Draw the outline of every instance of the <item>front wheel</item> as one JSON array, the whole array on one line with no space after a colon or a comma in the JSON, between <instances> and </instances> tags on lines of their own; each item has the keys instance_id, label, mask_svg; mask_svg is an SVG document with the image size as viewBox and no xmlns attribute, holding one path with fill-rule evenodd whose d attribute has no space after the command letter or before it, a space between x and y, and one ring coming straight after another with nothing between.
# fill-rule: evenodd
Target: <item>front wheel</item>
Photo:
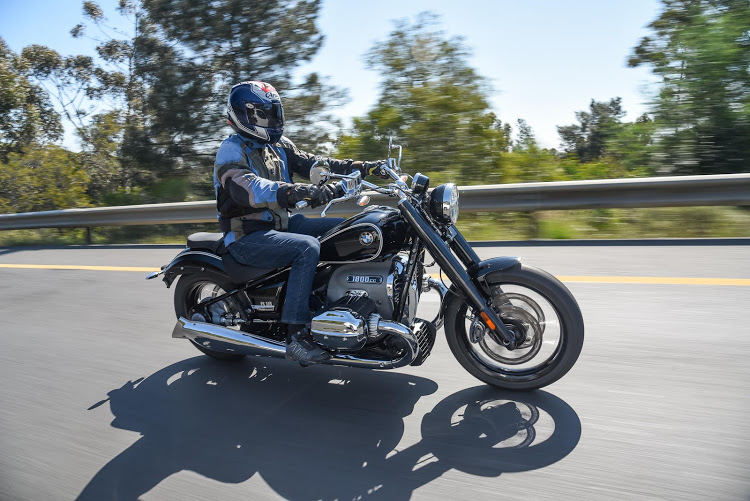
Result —
<instances>
[{"instance_id":1,"label":"front wheel","mask_svg":"<svg viewBox=\"0 0 750 501\"><path fill-rule=\"evenodd\" d=\"M476 314L458 294L454 294L445 311L445 331L449 347L458 361L468 372L485 383L508 390L530 390L548 385L558 380L572 368L582 349L584 337L584 326L579 306L568 289L553 276L534 267L524 265L512 270L499 272L487 280L492 295L491 302L493 308L508 329L523 337L520 346L514 350L507 350L493 334L484 332L483 324L477 318Z\"/></svg>"}]
</instances>

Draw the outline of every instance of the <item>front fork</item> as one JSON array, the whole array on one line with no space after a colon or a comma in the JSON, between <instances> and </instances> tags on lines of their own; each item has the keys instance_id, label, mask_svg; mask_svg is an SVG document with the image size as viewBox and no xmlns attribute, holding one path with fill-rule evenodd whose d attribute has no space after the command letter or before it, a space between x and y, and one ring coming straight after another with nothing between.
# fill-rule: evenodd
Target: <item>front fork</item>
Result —
<instances>
[{"instance_id":1,"label":"front fork","mask_svg":"<svg viewBox=\"0 0 750 501\"><path fill-rule=\"evenodd\" d=\"M512 350L518 345L514 333L508 331L504 324L491 307L489 301L483 296L467 270L474 271L480 260L464 237L452 225L449 230L450 248L443 240L437 232L424 219L413 205L407 200L401 200L398 205L403 216L414 230L432 256L454 285L464 294L469 305L474 308L483 324L492 331L507 349Z\"/></svg>"}]
</instances>

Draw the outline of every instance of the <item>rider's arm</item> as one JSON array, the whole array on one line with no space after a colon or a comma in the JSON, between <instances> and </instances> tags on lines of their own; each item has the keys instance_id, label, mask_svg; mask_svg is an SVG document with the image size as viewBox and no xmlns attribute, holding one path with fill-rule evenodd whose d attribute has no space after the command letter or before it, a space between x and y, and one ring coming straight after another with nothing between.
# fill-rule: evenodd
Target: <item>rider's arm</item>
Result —
<instances>
[{"instance_id":1,"label":"rider's arm","mask_svg":"<svg viewBox=\"0 0 750 501\"><path fill-rule=\"evenodd\" d=\"M277 192L281 186L285 186L287 184L268 180L259 176L251 169L239 144L233 142L225 141L221 146L217 154L214 172L215 183L221 186L235 203L244 207L268 207L270 203L277 203Z\"/></svg>"}]
</instances>

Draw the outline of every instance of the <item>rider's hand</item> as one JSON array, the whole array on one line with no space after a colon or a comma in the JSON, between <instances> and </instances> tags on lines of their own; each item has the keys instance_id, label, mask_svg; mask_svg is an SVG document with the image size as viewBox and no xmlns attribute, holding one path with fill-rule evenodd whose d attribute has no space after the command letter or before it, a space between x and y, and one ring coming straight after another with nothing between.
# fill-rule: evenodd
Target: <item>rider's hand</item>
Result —
<instances>
[{"instance_id":1,"label":"rider's hand","mask_svg":"<svg viewBox=\"0 0 750 501\"><path fill-rule=\"evenodd\" d=\"M383 169L381 167L386 161L365 162L357 161L352 164L353 168L360 171L363 179L368 176L373 175L377 176L383 179L389 179L390 177L387 172Z\"/></svg>"},{"instance_id":2,"label":"rider's hand","mask_svg":"<svg viewBox=\"0 0 750 501\"><path fill-rule=\"evenodd\" d=\"M297 202L304 201L311 205L311 201L313 196L318 189L316 185L299 183L293 184L288 184L284 183L279 186L277 193L277 203L283 208L293 208Z\"/></svg>"},{"instance_id":3,"label":"rider's hand","mask_svg":"<svg viewBox=\"0 0 750 501\"><path fill-rule=\"evenodd\" d=\"M333 199L339 196L336 192L331 186L327 185L316 187L315 191L311 195L309 203L310 207L314 208L323 205L325 205Z\"/></svg>"}]
</instances>

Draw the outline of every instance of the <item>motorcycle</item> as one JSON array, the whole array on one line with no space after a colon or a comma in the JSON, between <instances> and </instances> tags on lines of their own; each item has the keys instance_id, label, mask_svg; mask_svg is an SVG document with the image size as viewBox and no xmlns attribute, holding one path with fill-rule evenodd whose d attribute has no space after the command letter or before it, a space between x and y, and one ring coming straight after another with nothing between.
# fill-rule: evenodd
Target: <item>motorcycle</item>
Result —
<instances>
[{"instance_id":1,"label":"motorcycle","mask_svg":"<svg viewBox=\"0 0 750 501\"><path fill-rule=\"evenodd\" d=\"M336 183L337 198L330 201L320 214L324 218L332 205L356 199L359 206L366 207L370 200L364 189L396 198L396 207L371 205L319 237L321 251L310 299L313 340L332 355L326 364L374 369L388 369L422 365L432 351L438 331L443 326L448 345L458 362L472 375L490 385L511 390L529 390L555 383L573 367L583 347L584 327L581 311L571 292L552 275L523 263L516 257L496 257L482 261L455 226L459 211L459 191L455 184L447 183L430 190L428 177L418 172L413 177L401 172L402 147L389 141L387 160L380 168L392 179L385 187L364 181L358 171L348 175L331 173L323 164L310 169L313 184ZM161 276L168 288L177 280L173 299L177 320L172 337L188 339L199 351L218 360L236 360L248 355L284 358L286 329L280 322L288 282L289 268L270 269L240 264L225 250L222 233L198 233L188 236L186 248L158 272L149 273L147 280ZM432 290L439 296L438 314L429 321L416 316L421 296ZM425 271L436 264L450 281L449 287ZM435 261L425 266L426 253ZM305 208L306 202L299 202L296 209ZM390 155L397 148L397 159Z\"/></svg>"}]
</instances>

